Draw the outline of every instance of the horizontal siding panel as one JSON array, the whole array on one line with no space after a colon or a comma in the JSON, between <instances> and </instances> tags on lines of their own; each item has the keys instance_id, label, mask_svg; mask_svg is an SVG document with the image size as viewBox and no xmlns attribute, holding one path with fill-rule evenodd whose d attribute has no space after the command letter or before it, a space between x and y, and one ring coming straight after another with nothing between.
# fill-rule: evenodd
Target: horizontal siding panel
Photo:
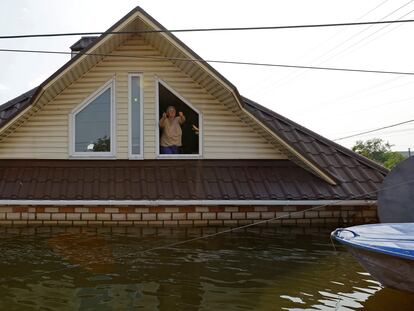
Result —
<instances>
[{"instance_id":1,"label":"horizontal siding panel","mask_svg":"<svg viewBox=\"0 0 414 311\"><path fill-rule=\"evenodd\" d=\"M260 128L254 129L245 123L250 119L243 120L232 112L221 102L216 98L217 94L226 97L228 92L220 87L215 83L208 83L209 92L203 88L190 77L168 60L161 60L145 59L145 57L161 57L160 53L140 39L130 39L111 54L121 56L107 57L49 102L39 111L30 117L28 121L18 128L0 144L0 158L52 158L61 159L68 158L68 114L91 94L113 77L115 77L116 103L116 122L117 138L116 153L118 158L123 159L128 158L128 73L142 73L144 89L144 157L150 159L156 157L156 130L158 122L156 115L156 106L155 77L158 76L201 112L203 117L203 158L230 158L247 159L251 158L276 159L287 158L278 148L268 142L259 134ZM205 76L207 80L212 80L203 71L195 70L194 75ZM143 58L123 57L124 56L143 56ZM74 70L73 75L79 74ZM229 106L233 105L229 100Z\"/></svg>"}]
</instances>

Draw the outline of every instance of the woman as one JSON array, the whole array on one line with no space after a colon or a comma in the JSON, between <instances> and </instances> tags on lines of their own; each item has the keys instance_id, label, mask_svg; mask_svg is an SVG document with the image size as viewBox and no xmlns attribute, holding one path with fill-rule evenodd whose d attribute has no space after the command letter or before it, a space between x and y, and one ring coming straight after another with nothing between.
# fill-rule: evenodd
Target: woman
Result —
<instances>
[{"instance_id":1,"label":"woman","mask_svg":"<svg viewBox=\"0 0 414 311\"><path fill-rule=\"evenodd\" d=\"M178 118L176 115L176 108L173 106L169 106L162 116L159 122L159 126L162 131L160 143L160 154L179 154L178 148L182 146L182 133L181 126L186 120L184 115L180 110Z\"/></svg>"}]
</instances>

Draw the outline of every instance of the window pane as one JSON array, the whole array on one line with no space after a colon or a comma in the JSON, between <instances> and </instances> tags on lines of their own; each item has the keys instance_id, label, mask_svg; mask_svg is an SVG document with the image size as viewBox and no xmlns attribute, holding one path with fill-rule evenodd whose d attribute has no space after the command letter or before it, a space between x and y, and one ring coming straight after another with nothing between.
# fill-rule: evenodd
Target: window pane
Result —
<instances>
[{"instance_id":1,"label":"window pane","mask_svg":"<svg viewBox=\"0 0 414 311\"><path fill-rule=\"evenodd\" d=\"M109 88L101 94L75 115L75 152L110 152L111 126L111 89Z\"/></svg>"},{"instance_id":2,"label":"window pane","mask_svg":"<svg viewBox=\"0 0 414 311\"><path fill-rule=\"evenodd\" d=\"M135 155L141 154L140 137L141 132L140 125L141 122L140 109L141 104L140 99L140 76L131 76L131 88L130 92L131 96L130 100L131 102L131 145L132 143L131 149L131 153Z\"/></svg>"}]
</instances>

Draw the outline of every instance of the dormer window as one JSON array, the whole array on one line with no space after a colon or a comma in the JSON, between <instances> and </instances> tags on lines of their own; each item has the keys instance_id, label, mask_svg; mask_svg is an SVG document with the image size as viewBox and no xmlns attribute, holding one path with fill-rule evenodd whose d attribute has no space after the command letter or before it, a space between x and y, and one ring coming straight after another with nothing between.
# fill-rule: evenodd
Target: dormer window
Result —
<instances>
[{"instance_id":1,"label":"dormer window","mask_svg":"<svg viewBox=\"0 0 414 311\"><path fill-rule=\"evenodd\" d=\"M114 100L113 80L111 80L96 91L82 103L72 111L70 117L72 142L71 143L71 156L112 156L114 153Z\"/></svg>"},{"instance_id":2,"label":"dormer window","mask_svg":"<svg viewBox=\"0 0 414 311\"><path fill-rule=\"evenodd\" d=\"M188 101L172 88L163 81L158 79L157 82L157 112L158 116L157 133L157 152L158 158L199 158L202 153L201 143L202 139L202 128L201 113Z\"/></svg>"}]
</instances>

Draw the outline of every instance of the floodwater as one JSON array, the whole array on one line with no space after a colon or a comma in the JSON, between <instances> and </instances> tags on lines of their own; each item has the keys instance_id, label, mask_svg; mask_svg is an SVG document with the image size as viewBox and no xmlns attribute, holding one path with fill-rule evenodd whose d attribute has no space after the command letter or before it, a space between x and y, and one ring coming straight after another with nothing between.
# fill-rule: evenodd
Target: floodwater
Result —
<instances>
[{"instance_id":1,"label":"floodwater","mask_svg":"<svg viewBox=\"0 0 414 311\"><path fill-rule=\"evenodd\" d=\"M414 295L396 290L382 288L379 283L372 279L343 247L336 245L336 251L329 238L330 229L316 228L256 228L219 235L205 240L198 240L168 248L156 248L223 230L219 228L119 228L49 228L1 229L0 234L0 310L241 310L413 310Z\"/></svg>"}]
</instances>

